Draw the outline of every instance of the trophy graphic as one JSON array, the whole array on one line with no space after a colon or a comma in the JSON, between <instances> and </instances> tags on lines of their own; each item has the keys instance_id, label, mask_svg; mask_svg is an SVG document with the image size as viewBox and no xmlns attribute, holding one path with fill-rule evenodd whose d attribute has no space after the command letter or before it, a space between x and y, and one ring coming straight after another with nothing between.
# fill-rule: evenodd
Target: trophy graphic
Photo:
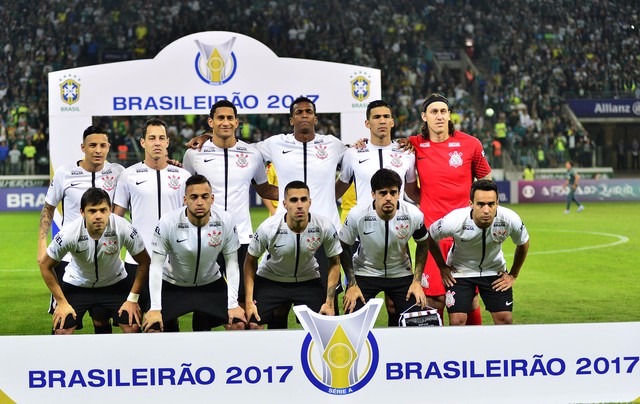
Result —
<instances>
[{"instance_id":1,"label":"trophy graphic","mask_svg":"<svg viewBox=\"0 0 640 404\"><path fill-rule=\"evenodd\" d=\"M323 391L333 394L347 394L356 391L365 385L373 375L377 367L378 357L377 345L370 331L373 326L382 305L382 299L371 299L367 304L355 313L339 316L325 316L314 312L304 305L294 307L294 311L303 327L309 334L302 349L301 358L304 370L310 381Z\"/></svg>"},{"instance_id":2,"label":"trophy graphic","mask_svg":"<svg viewBox=\"0 0 640 404\"><path fill-rule=\"evenodd\" d=\"M210 84L217 85L222 84L229 80L235 71L235 58L232 53L232 49L236 39L237 38L233 37L226 42L219 44L206 44L198 40L194 41L199 49L199 54L197 60L196 69L201 77Z\"/></svg>"}]
</instances>

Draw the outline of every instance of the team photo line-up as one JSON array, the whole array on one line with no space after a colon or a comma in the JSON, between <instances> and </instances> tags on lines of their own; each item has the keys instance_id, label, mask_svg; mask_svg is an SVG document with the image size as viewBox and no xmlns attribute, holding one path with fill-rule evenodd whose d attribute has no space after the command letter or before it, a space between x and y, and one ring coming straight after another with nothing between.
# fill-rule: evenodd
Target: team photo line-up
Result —
<instances>
[{"instance_id":1,"label":"team photo line-up","mask_svg":"<svg viewBox=\"0 0 640 404\"><path fill-rule=\"evenodd\" d=\"M166 124L159 118L149 118L141 129L140 145L144 151L144 160L126 168L106 161L110 146L108 132L94 125L84 131L81 149L85 158L56 169L41 213L37 257L42 277L51 293L52 334L70 334L83 327L83 316L88 311L96 333L111 333L114 324L126 332L180 331L179 317L192 312L192 330L205 331L220 326L230 330L286 328L291 305L305 305L323 315L350 313L361 308L368 300L384 292L390 326L399 326L400 313L434 308L441 317L446 305L450 325L481 325L480 297L496 324L512 324L513 287L527 256L530 236L518 214L498 204L498 191L479 139L456 130L450 120L449 100L440 94L430 94L421 105L422 133L405 139L392 139L393 117L391 106L381 99L368 104L364 124L371 135L348 147L335 136L316 133L316 106L309 98L299 97L291 104L289 120L294 132L279 134L252 145L235 137L240 123L235 105L226 99L214 103L207 120L210 132L192 139L181 163L169 160ZM253 230L249 199L250 186L265 200L271 215ZM509 237L517 247L509 270L501 246ZM55 210L61 205L61 230L49 241ZM414 237L415 255L410 254L409 239ZM344 291L341 308L337 296ZM341 216L336 201L342 199Z\"/></svg>"}]
</instances>

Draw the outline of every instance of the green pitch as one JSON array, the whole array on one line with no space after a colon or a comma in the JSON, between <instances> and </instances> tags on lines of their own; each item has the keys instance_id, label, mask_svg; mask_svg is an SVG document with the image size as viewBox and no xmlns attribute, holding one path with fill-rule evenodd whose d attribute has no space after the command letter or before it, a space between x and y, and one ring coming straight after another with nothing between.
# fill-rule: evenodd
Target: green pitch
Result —
<instances>
[{"instance_id":1,"label":"green pitch","mask_svg":"<svg viewBox=\"0 0 640 404\"><path fill-rule=\"evenodd\" d=\"M511 205L523 218L531 236L529 255L515 286L514 323L524 324L579 323L587 322L640 321L640 273L637 269L640 246L640 212L638 203L592 203L581 213L563 214L564 206L557 204ZM0 257L0 300L3 304L0 313L0 335L34 335L50 333L50 316L46 313L49 293L40 275L36 260L39 212L0 214L0 243L2 247ZM253 209L252 214L255 226L267 216L265 209ZM505 243L506 261L510 264L514 247L510 240ZM191 330L190 317L186 316L181 319L181 330ZM376 326L386 325L386 315L383 309ZM93 328L85 315L85 333L91 333ZM291 328L299 328L292 315L290 321ZM483 314L485 324L492 323L487 313Z\"/></svg>"}]
</instances>

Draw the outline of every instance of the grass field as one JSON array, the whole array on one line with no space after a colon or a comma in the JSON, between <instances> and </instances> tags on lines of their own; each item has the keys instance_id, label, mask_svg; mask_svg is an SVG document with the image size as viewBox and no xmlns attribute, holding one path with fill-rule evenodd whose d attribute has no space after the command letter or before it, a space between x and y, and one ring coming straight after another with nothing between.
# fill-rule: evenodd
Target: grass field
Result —
<instances>
[{"instance_id":1,"label":"grass field","mask_svg":"<svg viewBox=\"0 0 640 404\"><path fill-rule=\"evenodd\" d=\"M523 218L531 236L529 255L514 289L515 300L514 323L533 324L640 321L640 272L636 269L640 248L640 212L638 203L592 203L581 213L563 214L564 207L559 204L511 205ZM50 317L46 312L49 293L40 275L35 258L37 242L39 212L0 214L0 244L2 248L0 256L0 300L2 307L0 314L0 335L34 335L50 333ZM253 209L254 226L266 217L266 209ZM514 245L508 240L505 245L508 263L511 262ZM190 317L181 318L181 329L190 330ZM386 315L383 309L376 326L386 325ZM86 320L83 332L91 333L93 327ZM488 313L483 313L484 323L490 324ZM290 323L292 327L299 327L291 316Z\"/></svg>"}]
</instances>

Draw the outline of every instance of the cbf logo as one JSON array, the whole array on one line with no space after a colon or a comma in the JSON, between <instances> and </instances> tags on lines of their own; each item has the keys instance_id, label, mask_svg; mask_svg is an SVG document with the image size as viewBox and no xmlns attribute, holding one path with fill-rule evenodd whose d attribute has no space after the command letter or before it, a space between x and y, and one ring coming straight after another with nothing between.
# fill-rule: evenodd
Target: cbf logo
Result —
<instances>
[{"instance_id":1,"label":"cbf logo","mask_svg":"<svg viewBox=\"0 0 640 404\"><path fill-rule=\"evenodd\" d=\"M80 84L75 80L71 78L64 79L60 84L60 93L62 101L67 104L71 105L75 103L79 100L80 94Z\"/></svg>"},{"instance_id":2,"label":"cbf logo","mask_svg":"<svg viewBox=\"0 0 640 404\"><path fill-rule=\"evenodd\" d=\"M361 102L368 98L370 94L371 82L370 78L366 73L362 72L358 72L352 75L351 86L351 93L353 97L357 100Z\"/></svg>"},{"instance_id":3,"label":"cbf logo","mask_svg":"<svg viewBox=\"0 0 640 404\"><path fill-rule=\"evenodd\" d=\"M301 364L306 376L312 384L322 391L334 395L342 395L354 393L362 388L371 380L375 373L379 362L379 352L377 343L371 331L382 305L382 299L371 299L365 306L355 313L339 316L324 316L314 312L304 305L294 307L294 311L304 328L308 333L303 343L301 351Z\"/></svg>"},{"instance_id":4,"label":"cbf logo","mask_svg":"<svg viewBox=\"0 0 640 404\"><path fill-rule=\"evenodd\" d=\"M195 42L199 50L199 52L195 59L195 68L198 75L205 83L212 85L222 85L229 81L235 74L237 67L237 61L232 49L237 37L233 37L226 42L219 44L206 44L197 40Z\"/></svg>"}]
</instances>

